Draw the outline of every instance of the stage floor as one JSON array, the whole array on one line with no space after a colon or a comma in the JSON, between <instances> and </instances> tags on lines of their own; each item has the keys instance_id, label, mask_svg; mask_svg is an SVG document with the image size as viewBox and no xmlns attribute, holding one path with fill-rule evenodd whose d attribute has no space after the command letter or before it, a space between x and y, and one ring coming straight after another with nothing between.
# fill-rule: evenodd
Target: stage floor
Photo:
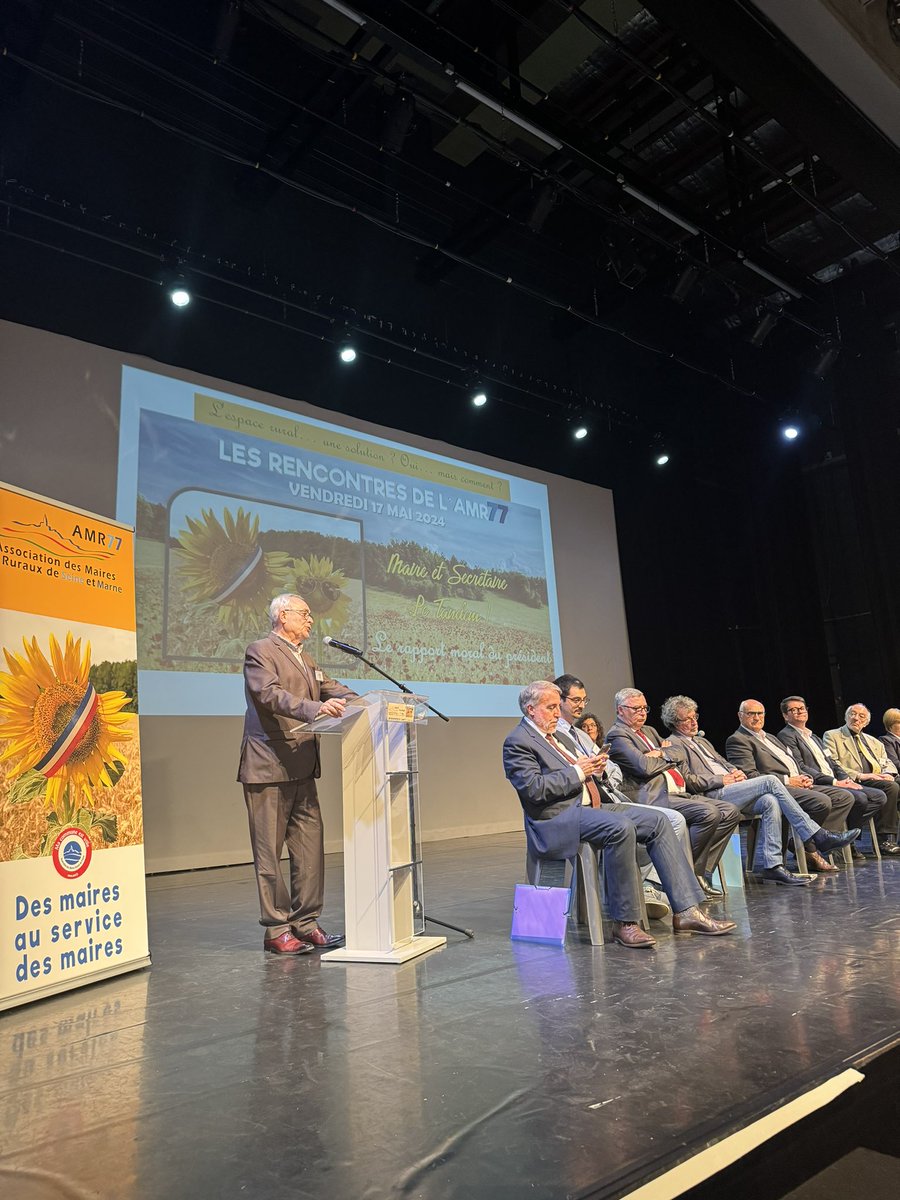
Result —
<instances>
[{"instance_id":1,"label":"stage floor","mask_svg":"<svg viewBox=\"0 0 900 1200\"><path fill-rule=\"evenodd\" d=\"M401 966L323 964L318 954L287 960L263 953L252 873L247 866L148 879L152 967L9 1012L1 1018L0 1192L12 1200L97 1197L108 1200L422 1197L428 1200L618 1196L837 1072L893 1045L900 1036L900 862L868 863L795 890L754 883L726 904L739 929L728 938L677 937L655 921L656 952L590 946L586 932L571 928L566 949L509 941L513 883L524 878L524 842L517 834L430 844L424 848L428 915L476 930L474 942L452 932L445 948ZM342 860L328 856L325 929L342 927Z\"/></svg>"}]
</instances>

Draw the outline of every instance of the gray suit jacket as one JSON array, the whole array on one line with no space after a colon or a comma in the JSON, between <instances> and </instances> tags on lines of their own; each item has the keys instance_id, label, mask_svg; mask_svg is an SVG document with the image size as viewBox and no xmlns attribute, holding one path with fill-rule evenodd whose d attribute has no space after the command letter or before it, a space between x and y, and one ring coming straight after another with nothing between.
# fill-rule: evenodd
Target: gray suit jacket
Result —
<instances>
[{"instance_id":1,"label":"gray suit jacket","mask_svg":"<svg viewBox=\"0 0 900 1200\"><path fill-rule=\"evenodd\" d=\"M334 697L352 697L356 695L352 690L327 676L317 679L317 668L313 659L304 653L301 666L283 639L273 633L247 646L244 665L246 707L238 780L243 783L262 784L317 778L320 774L318 738L312 734L292 732L298 723L314 720L324 700Z\"/></svg>"},{"instance_id":2,"label":"gray suit jacket","mask_svg":"<svg viewBox=\"0 0 900 1200\"><path fill-rule=\"evenodd\" d=\"M679 745L674 744L664 751L663 759L648 757L646 744L629 726L618 720L606 731L606 739L611 745L610 756L621 768L623 775L622 789L635 803L664 805L668 794L665 771L674 764L680 771L684 762L684 752ZM662 740L655 729L645 725L642 731L656 747Z\"/></svg>"},{"instance_id":3,"label":"gray suit jacket","mask_svg":"<svg viewBox=\"0 0 900 1200\"><path fill-rule=\"evenodd\" d=\"M872 763L863 772L857 752L855 739L846 724L839 728L826 731L824 735L824 742L830 753L840 764L851 779L857 780L861 774L876 773L889 773L893 777L896 773L896 769L887 754L885 747L879 739L865 732L861 733L860 738Z\"/></svg>"},{"instance_id":4,"label":"gray suit jacket","mask_svg":"<svg viewBox=\"0 0 900 1200\"><path fill-rule=\"evenodd\" d=\"M789 771L786 766L760 739L740 727L726 739L726 752L728 760L736 765L750 778L768 774L775 776L783 782L791 775L807 773L797 764L797 771ZM773 735L766 733L766 738L770 738L778 744ZM791 753L784 747L785 752Z\"/></svg>"},{"instance_id":5,"label":"gray suit jacket","mask_svg":"<svg viewBox=\"0 0 900 1200\"><path fill-rule=\"evenodd\" d=\"M823 774L809 745L809 739L792 726L786 724L777 736L797 761L813 779L815 785L830 785L835 780L847 780L848 774L833 757L821 739L814 734L811 735L825 758L829 769L829 774Z\"/></svg>"},{"instance_id":6,"label":"gray suit jacket","mask_svg":"<svg viewBox=\"0 0 900 1200\"><path fill-rule=\"evenodd\" d=\"M723 785L721 776L712 773L708 765L698 752L697 747L698 742L706 752L728 772L739 768L721 756L709 740L699 734L693 737L687 737L674 732L669 735L684 753L684 762L679 768L685 779L687 791L693 794L706 794L721 789Z\"/></svg>"}]
</instances>

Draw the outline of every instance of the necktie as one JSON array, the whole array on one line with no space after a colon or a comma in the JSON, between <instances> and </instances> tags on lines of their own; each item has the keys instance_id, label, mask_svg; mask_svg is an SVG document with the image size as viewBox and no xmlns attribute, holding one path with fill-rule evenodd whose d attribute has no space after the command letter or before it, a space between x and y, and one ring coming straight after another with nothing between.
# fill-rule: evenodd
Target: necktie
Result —
<instances>
[{"instance_id":1,"label":"necktie","mask_svg":"<svg viewBox=\"0 0 900 1200\"><path fill-rule=\"evenodd\" d=\"M856 745L856 749L863 773L870 773L872 769L871 765L868 761L864 752L860 736L857 732L853 734Z\"/></svg>"},{"instance_id":2,"label":"necktie","mask_svg":"<svg viewBox=\"0 0 900 1200\"><path fill-rule=\"evenodd\" d=\"M591 803L591 807L596 808L601 807L601 795L599 789L594 781L590 776L586 776L584 781ZM559 754L568 762L572 764L576 763L576 758L557 740L549 733L545 735L546 739L554 749Z\"/></svg>"},{"instance_id":3,"label":"necktie","mask_svg":"<svg viewBox=\"0 0 900 1200\"><path fill-rule=\"evenodd\" d=\"M665 772L672 780L680 791L684 791L686 786L684 778L675 766L670 766ZM658 749L642 731L637 731L640 738L652 749Z\"/></svg>"}]
</instances>

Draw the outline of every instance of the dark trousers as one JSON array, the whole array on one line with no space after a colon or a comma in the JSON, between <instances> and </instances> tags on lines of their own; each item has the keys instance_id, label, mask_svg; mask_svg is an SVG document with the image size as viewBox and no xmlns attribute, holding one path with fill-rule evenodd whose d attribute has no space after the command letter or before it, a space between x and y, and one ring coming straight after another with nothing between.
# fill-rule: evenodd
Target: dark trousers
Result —
<instances>
[{"instance_id":1,"label":"dark trousers","mask_svg":"<svg viewBox=\"0 0 900 1200\"><path fill-rule=\"evenodd\" d=\"M698 875L706 875L712 871L740 818L740 812L728 801L718 801L682 794L664 792L658 798L650 802L660 807L672 808L682 814L687 822L695 870Z\"/></svg>"},{"instance_id":2,"label":"dark trousers","mask_svg":"<svg viewBox=\"0 0 900 1200\"><path fill-rule=\"evenodd\" d=\"M825 786L815 786L809 789L789 787L788 791L797 801L802 810L808 814L810 818L823 828L832 832L842 831L854 801L852 792L848 789Z\"/></svg>"},{"instance_id":3,"label":"dark trousers","mask_svg":"<svg viewBox=\"0 0 900 1200\"><path fill-rule=\"evenodd\" d=\"M315 779L271 784L243 784L260 904L260 922L266 929L266 937L277 937L292 927L299 931L310 931L317 923L324 900L324 852L323 827ZM290 890L285 884L280 859L286 845L289 858Z\"/></svg>"},{"instance_id":4,"label":"dark trousers","mask_svg":"<svg viewBox=\"0 0 900 1200\"><path fill-rule=\"evenodd\" d=\"M579 807L579 838L603 850L602 860L608 906L613 920L637 923L641 918L641 882L636 862L636 847L641 844L646 850L676 913L701 903L704 898L667 817L647 807L604 803L600 808Z\"/></svg>"}]
</instances>

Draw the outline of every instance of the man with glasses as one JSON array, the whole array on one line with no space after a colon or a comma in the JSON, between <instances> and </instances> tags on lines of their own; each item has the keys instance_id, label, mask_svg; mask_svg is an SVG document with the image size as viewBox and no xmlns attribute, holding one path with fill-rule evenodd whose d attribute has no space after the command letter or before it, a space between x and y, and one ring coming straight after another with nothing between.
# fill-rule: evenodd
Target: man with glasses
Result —
<instances>
[{"instance_id":1,"label":"man with glasses","mask_svg":"<svg viewBox=\"0 0 900 1200\"><path fill-rule=\"evenodd\" d=\"M623 772L625 793L637 803L673 809L682 814L687 822L693 853L695 874L707 899L718 899L723 896L711 883L711 876L740 819L740 809L726 801L689 795L681 768L684 761L684 751L658 735L656 730L646 724L648 708L644 694L635 688L622 688L615 696L617 719L607 732L611 756Z\"/></svg>"},{"instance_id":2,"label":"man with glasses","mask_svg":"<svg viewBox=\"0 0 900 1200\"><path fill-rule=\"evenodd\" d=\"M864 732L872 717L867 707L859 702L846 708L844 726L825 732L823 741L834 760L838 762L852 780L884 790L887 800L878 825L881 854L891 857L900 854L896 836L899 788L896 769L888 757L883 743L875 737Z\"/></svg>"},{"instance_id":3,"label":"man with glasses","mask_svg":"<svg viewBox=\"0 0 900 1200\"><path fill-rule=\"evenodd\" d=\"M760 774L749 780L744 771L718 753L713 745L699 730L699 713L696 701L685 695L674 695L664 702L661 713L664 724L672 731L673 741L685 751L683 773L689 792L730 801L742 811L760 815L760 836L757 841L756 854L762 865L761 878L783 885L807 886L815 876L789 872L782 862L782 817L787 820L797 837L814 849L812 841L819 827L806 815L781 781L771 774Z\"/></svg>"},{"instance_id":4,"label":"man with glasses","mask_svg":"<svg viewBox=\"0 0 900 1200\"><path fill-rule=\"evenodd\" d=\"M588 702L585 686L582 680L566 672L553 681L560 692L560 716L553 736L574 753L589 755L601 755L601 748L582 730L576 726ZM661 891L662 883L646 852L638 846L638 861L643 882L645 902L649 918L661 919L669 915L670 907ZM621 768L606 755L602 755L603 767L598 774L603 783L609 787L610 798L631 804L631 800L621 792L623 781ZM690 844L685 818L673 809L662 809L669 821L690 864Z\"/></svg>"},{"instance_id":5,"label":"man with glasses","mask_svg":"<svg viewBox=\"0 0 900 1200\"><path fill-rule=\"evenodd\" d=\"M859 838L859 830L844 832L846 817L853 803L853 796L843 788L814 787L812 776L803 770L783 744L764 730L766 709L759 701L748 699L741 702L738 714L740 726L726 741L726 757L751 779L763 775L773 775L781 781L802 809L820 829L807 844L807 860L819 871L833 870L822 856Z\"/></svg>"},{"instance_id":6,"label":"man with glasses","mask_svg":"<svg viewBox=\"0 0 900 1200\"><path fill-rule=\"evenodd\" d=\"M644 846L660 875L673 909L673 931L719 937L735 930L735 922L711 920L697 905L704 897L663 813L640 806L611 802L598 776L605 755L574 753L555 737L560 714L560 689L550 681L538 680L524 687L518 696L522 718L503 743L503 768L523 807L529 850L536 858L573 858L582 840L603 851L603 867L614 940L627 948L654 948L656 940L640 928L641 902L640 882L636 862L636 845Z\"/></svg>"},{"instance_id":7,"label":"man with glasses","mask_svg":"<svg viewBox=\"0 0 900 1200\"><path fill-rule=\"evenodd\" d=\"M848 789L853 798L853 805L847 817L848 828L862 829L871 817L881 829L888 795L876 785L863 784L853 780L834 758L822 740L808 728L809 712L803 696L793 695L781 700L780 708L786 723L777 736L801 767L805 767L813 779L814 785ZM854 845L850 848L854 858L861 860L865 858ZM894 810L894 824L896 821L896 800Z\"/></svg>"},{"instance_id":8,"label":"man with glasses","mask_svg":"<svg viewBox=\"0 0 900 1200\"><path fill-rule=\"evenodd\" d=\"M259 895L260 923L265 927L264 950L280 955L298 955L319 948L332 948L343 943L343 935L326 934L318 924L324 898L324 839L316 783L320 770L318 737L297 731L298 724L314 721L318 717L339 717L355 692L326 675L303 649L314 622L308 605L299 595L285 594L275 597L269 607L271 634L247 646L244 664L246 708L238 781L243 784ZM286 888L279 861L285 845L289 855L290 888Z\"/></svg>"}]
</instances>

